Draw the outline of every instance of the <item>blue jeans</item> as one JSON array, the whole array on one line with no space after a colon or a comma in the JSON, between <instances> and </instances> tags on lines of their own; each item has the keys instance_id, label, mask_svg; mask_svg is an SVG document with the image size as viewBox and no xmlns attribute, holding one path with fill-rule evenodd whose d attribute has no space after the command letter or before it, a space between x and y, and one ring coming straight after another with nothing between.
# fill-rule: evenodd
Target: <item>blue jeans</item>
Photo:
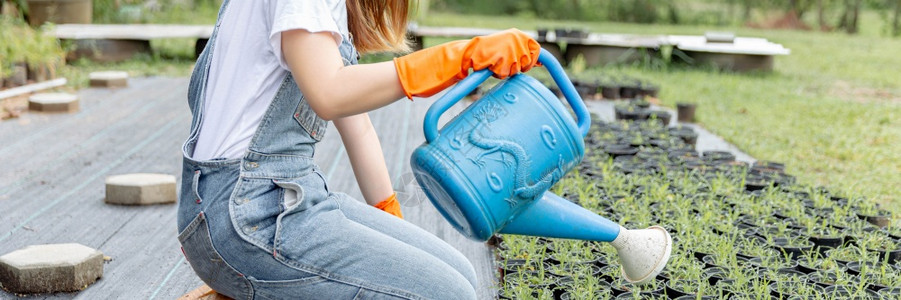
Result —
<instances>
[{"instance_id":1,"label":"blue jeans","mask_svg":"<svg viewBox=\"0 0 901 300\"><path fill-rule=\"evenodd\" d=\"M216 291L236 299L475 299L476 276L473 267L461 253L433 235L409 223L340 193L331 192L313 159L316 145L328 125L311 110L290 73L286 73L282 84L261 122L244 156L239 159L196 161L191 158L203 115L203 94L219 27L218 23L192 74L188 98L193 118L191 133L183 148L184 156L178 215L178 237L187 260L200 278ZM339 49L346 64L356 64L356 52L346 36ZM220 20L228 5L225 0L220 11Z\"/></svg>"}]
</instances>

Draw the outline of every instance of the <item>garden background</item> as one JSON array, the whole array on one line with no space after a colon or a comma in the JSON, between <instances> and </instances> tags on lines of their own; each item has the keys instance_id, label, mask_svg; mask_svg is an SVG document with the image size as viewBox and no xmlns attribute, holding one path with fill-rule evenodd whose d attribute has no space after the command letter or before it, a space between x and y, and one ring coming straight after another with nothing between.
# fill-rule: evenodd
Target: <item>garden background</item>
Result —
<instances>
[{"instance_id":1,"label":"garden background","mask_svg":"<svg viewBox=\"0 0 901 300\"><path fill-rule=\"evenodd\" d=\"M777 58L774 72L745 74L726 72L703 66L691 66L666 57L625 65L613 65L587 70L571 70L575 78L600 73L613 76L625 75L647 79L662 86L659 100L663 105L673 107L677 101L699 104L698 122L756 158L787 163L790 174L797 174L802 182L825 186L844 193L869 197L897 211L901 206L901 116L901 92L899 20L900 0L675 0L564 0L532 1L422 0L411 16L420 25L527 29L564 27L585 29L600 33L669 34L701 35L708 31L729 31L741 36L762 37L791 49L792 55ZM162 0L148 1L126 0L94 0L94 23L144 23L213 24L220 1L214 0ZM114 68L128 70L133 75L188 76L193 62L193 39L152 40L153 53L112 65L80 60L59 67L60 76L67 77L71 87L85 87L89 71ZM5 16L0 34L8 53L0 52L0 61L9 62L13 45L25 43L19 17L10 7L27 7L24 0L4 1ZM38 48L18 51L53 57L60 52L39 43L22 47ZM373 55L370 60L387 59L385 55ZM439 39L428 39L427 44L444 42Z\"/></svg>"}]
</instances>

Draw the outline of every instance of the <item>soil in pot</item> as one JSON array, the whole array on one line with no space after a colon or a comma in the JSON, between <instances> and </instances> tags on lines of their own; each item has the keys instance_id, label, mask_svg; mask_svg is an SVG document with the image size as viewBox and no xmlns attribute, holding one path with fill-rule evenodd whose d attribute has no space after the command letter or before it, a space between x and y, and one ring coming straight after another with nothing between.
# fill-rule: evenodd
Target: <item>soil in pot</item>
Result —
<instances>
[{"instance_id":1,"label":"soil in pot","mask_svg":"<svg viewBox=\"0 0 901 300\"><path fill-rule=\"evenodd\" d=\"M712 286L705 280L704 281L698 280L670 280L666 285L665 294L672 299L688 295L695 297L716 296L720 296L718 289Z\"/></svg>"}]
</instances>

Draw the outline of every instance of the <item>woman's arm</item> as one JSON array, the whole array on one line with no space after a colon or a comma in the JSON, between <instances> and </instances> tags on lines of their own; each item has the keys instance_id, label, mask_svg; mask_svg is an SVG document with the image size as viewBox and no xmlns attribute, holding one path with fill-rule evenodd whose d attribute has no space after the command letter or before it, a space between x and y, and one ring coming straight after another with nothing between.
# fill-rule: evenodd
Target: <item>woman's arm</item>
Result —
<instances>
[{"instance_id":1,"label":"woman's arm","mask_svg":"<svg viewBox=\"0 0 901 300\"><path fill-rule=\"evenodd\" d=\"M282 53L295 79L314 111L322 118L328 120L363 113L389 104L405 96L410 98L414 96L427 97L441 91L467 76L469 70L491 69L499 79L530 70L537 62L540 46L536 41L521 31L513 29L471 39L451 42L429 48L396 58L391 62L344 66L338 47L331 34L326 32L312 33L302 29L281 32Z\"/></svg>"},{"instance_id":2,"label":"woman's arm","mask_svg":"<svg viewBox=\"0 0 901 300\"><path fill-rule=\"evenodd\" d=\"M392 61L370 64L344 66L338 47L331 33L327 32L311 33L305 30L290 30L281 33L283 55L295 79L311 107L322 119L335 120L342 117L360 114L389 104L405 96L398 78L395 66Z\"/></svg>"},{"instance_id":3,"label":"woman's arm","mask_svg":"<svg viewBox=\"0 0 901 300\"><path fill-rule=\"evenodd\" d=\"M386 199L394 193L393 189L378 137L367 113L334 119L334 123L340 134L352 166L354 174L364 198L368 204L374 205Z\"/></svg>"}]
</instances>

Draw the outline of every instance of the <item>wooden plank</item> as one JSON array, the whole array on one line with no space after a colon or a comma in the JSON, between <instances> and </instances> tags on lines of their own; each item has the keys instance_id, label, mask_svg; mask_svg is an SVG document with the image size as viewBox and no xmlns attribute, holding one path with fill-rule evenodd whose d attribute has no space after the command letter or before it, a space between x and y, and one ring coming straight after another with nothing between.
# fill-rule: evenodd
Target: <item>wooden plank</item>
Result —
<instances>
[{"instance_id":1,"label":"wooden plank","mask_svg":"<svg viewBox=\"0 0 901 300\"><path fill-rule=\"evenodd\" d=\"M54 80L44 81L39 83L35 83L0 91L0 100L29 93L60 86L65 85L67 81L65 78L52 79Z\"/></svg>"}]
</instances>

